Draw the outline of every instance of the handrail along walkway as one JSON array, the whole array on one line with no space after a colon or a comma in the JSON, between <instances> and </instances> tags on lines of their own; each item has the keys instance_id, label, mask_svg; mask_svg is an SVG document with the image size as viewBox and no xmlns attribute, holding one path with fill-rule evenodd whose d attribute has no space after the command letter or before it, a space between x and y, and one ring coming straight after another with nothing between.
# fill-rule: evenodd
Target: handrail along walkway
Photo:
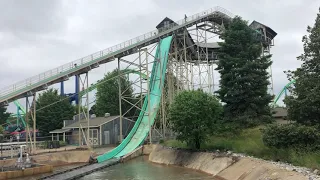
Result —
<instances>
[{"instance_id":1,"label":"handrail along walkway","mask_svg":"<svg viewBox=\"0 0 320 180\"><path fill-rule=\"evenodd\" d=\"M220 7L215 7L196 14L184 19L178 21L169 25L169 27L165 27L164 31L159 30L155 30L132 39L111 47L97 52L72 62L70 62L54 69L45 72L27 79L6 87L0 90L0 103L13 101L15 97L47 84L53 81L63 77L77 71L78 70L95 64L106 59L111 58L117 55L117 54L125 52L137 46L147 42L161 37L162 36L193 23L216 13L220 13L228 18L234 17L231 13L224 9Z\"/></svg>"}]
</instances>

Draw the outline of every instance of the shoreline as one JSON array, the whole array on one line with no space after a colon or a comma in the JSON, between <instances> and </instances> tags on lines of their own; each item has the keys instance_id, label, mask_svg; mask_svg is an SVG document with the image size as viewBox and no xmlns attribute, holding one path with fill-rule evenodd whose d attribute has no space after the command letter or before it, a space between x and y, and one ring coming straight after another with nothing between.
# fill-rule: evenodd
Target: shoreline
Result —
<instances>
[{"instance_id":1,"label":"shoreline","mask_svg":"<svg viewBox=\"0 0 320 180\"><path fill-rule=\"evenodd\" d=\"M153 163L172 166L178 166L199 171L203 173L210 174L218 178L228 180L241 178L243 180L253 180L262 178L299 180L320 180L320 176L313 173L312 170L307 168L294 166L283 162L278 162L270 161L248 156L238 153L227 152L201 151L194 151L186 149L168 147L160 145L153 145L152 150L149 155L149 161ZM213 158L207 158L211 156Z\"/></svg>"}]
</instances>

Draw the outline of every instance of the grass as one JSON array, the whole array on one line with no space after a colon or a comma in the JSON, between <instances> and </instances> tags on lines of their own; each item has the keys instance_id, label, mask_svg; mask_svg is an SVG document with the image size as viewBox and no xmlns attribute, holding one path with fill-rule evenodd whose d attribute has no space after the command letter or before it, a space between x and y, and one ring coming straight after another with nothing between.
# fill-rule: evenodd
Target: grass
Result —
<instances>
[{"instance_id":1,"label":"grass","mask_svg":"<svg viewBox=\"0 0 320 180\"><path fill-rule=\"evenodd\" d=\"M320 152L304 152L291 149L280 149L270 148L265 146L262 140L262 134L260 130L263 127L257 127L259 128L247 129L242 131L239 135L235 136L214 136L210 137L206 143L201 145L201 149L206 150L217 150L215 149L224 150L230 150L234 152L247 154L248 155L268 160L279 161L291 163L298 166L302 166L314 169L320 169ZM188 148L186 143L175 140L169 140L162 143L166 146L182 148Z\"/></svg>"}]
</instances>

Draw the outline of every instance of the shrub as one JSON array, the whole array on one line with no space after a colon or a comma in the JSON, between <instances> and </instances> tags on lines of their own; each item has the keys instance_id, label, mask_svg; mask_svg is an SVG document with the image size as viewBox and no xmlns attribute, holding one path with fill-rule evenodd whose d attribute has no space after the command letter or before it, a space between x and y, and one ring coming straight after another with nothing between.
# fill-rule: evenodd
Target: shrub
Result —
<instances>
[{"instance_id":1,"label":"shrub","mask_svg":"<svg viewBox=\"0 0 320 180\"><path fill-rule=\"evenodd\" d=\"M295 148L307 150L313 150L319 147L320 141L320 133L319 133L317 128L303 125L295 124L286 124L280 125L274 124L266 127L263 131L263 141L266 146L278 148Z\"/></svg>"},{"instance_id":2,"label":"shrub","mask_svg":"<svg viewBox=\"0 0 320 180\"><path fill-rule=\"evenodd\" d=\"M59 141L60 148L61 147L66 146L68 144L64 141Z\"/></svg>"},{"instance_id":3,"label":"shrub","mask_svg":"<svg viewBox=\"0 0 320 180\"><path fill-rule=\"evenodd\" d=\"M174 101L170 106L169 111L169 121L172 125L172 129L178 134L177 139L186 142L189 146L193 148L200 149L201 144L206 141L208 137L212 131L216 126L221 117L222 111L222 106L216 97L204 92L200 90L196 90L194 91L183 91L179 93L176 97Z\"/></svg>"}]
</instances>

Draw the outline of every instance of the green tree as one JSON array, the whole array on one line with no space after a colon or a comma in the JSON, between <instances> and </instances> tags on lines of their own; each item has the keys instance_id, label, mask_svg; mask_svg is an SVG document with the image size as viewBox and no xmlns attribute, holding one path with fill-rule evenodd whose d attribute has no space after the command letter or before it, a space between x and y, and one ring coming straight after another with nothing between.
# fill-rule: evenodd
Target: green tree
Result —
<instances>
[{"instance_id":1,"label":"green tree","mask_svg":"<svg viewBox=\"0 0 320 180\"><path fill-rule=\"evenodd\" d=\"M3 126L0 125L0 134L3 134L4 130Z\"/></svg>"},{"instance_id":2,"label":"green tree","mask_svg":"<svg viewBox=\"0 0 320 180\"><path fill-rule=\"evenodd\" d=\"M272 99L272 96L267 92L269 83L268 78L269 78L267 70L272 63L270 59L272 56L265 56L261 57L262 48L261 44L256 37L253 30L248 26L246 21L243 20L239 17L235 17L227 28L222 36L224 42L219 43L221 47L219 53L218 67L215 69L219 71L221 76L220 83L220 88L217 92L220 99L225 103L224 108L225 119L228 121L235 122L245 126L251 126L260 123L259 121L265 121L271 119L270 107L268 106Z\"/></svg>"},{"instance_id":3,"label":"green tree","mask_svg":"<svg viewBox=\"0 0 320 180\"><path fill-rule=\"evenodd\" d=\"M0 125L6 123L6 121L9 117L10 115L11 114L7 112L7 108L4 106L0 106Z\"/></svg>"},{"instance_id":4,"label":"green tree","mask_svg":"<svg viewBox=\"0 0 320 180\"><path fill-rule=\"evenodd\" d=\"M41 94L39 96L36 101L36 107L37 111L36 122L37 127L40 131L46 135L51 131L57 129L62 128L63 126L63 120L71 120L74 114L74 106L69 103L68 99L66 99L62 96L59 95L57 90L55 89L48 89L48 90Z\"/></svg>"},{"instance_id":5,"label":"green tree","mask_svg":"<svg viewBox=\"0 0 320 180\"><path fill-rule=\"evenodd\" d=\"M75 105L73 106L74 108L74 115L75 115L79 114L78 109L79 111L79 105ZM82 112L87 113L87 110L88 108L84 106L81 106L80 109L80 113L84 113Z\"/></svg>"},{"instance_id":6,"label":"green tree","mask_svg":"<svg viewBox=\"0 0 320 180\"><path fill-rule=\"evenodd\" d=\"M94 110L97 116L102 116L106 113L110 113L110 115L119 115L119 94L118 73L118 69L116 69L111 72L107 73L103 79L99 82L104 81L98 87L97 85L96 102L94 109ZM133 95L133 89L131 85L131 83L126 77L122 76L120 79L121 89L122 96L123 96L125 100L121 100L122 114L127 113L125 112L130 111L124 116L129 117L134 116L135 108L129 109L133 106L129 103L134 104ZM131 102L130 103L126 102L127 101Z\"/></svg>"},{"instance_id":7,"label":"green tree","mask_svg":"<svg viewBox=\"0 0 320 180\"><path fill-rule=\"evenodd\" d=\"M293 79L297 80L295 81L294 88L290 89L291 95L284 100L288 108L288 118L302 124L310 125L319 124L320 122L320 93L320 67L319 69L320 61L320 13L318 13L313 27L308 26L307 31L308 35L303 36L302 40L303 44L304 53L297 57L298 61L302 61L302 65L294 71L288 71L287 73L289 80Z\"/></svg>"},{"instance_id":8,"label":"green tree","mask_svg":"<svg viewBox=\"0 0 320 180\"><path fill-rule=\"evenodd\" d=\"M177 139L183 141L187 142L188 145L194 148L199 149L201 144L206 140L211 133L214 128L215 124L219 121L222 111L222 107L216 97L203 92L204 91L197 90L195 91L183 91L179 93L176 97L174 101L170 106L169 111L169 120L171 124L174 131L178 133Z\"/></svg>"}]
</instances>

